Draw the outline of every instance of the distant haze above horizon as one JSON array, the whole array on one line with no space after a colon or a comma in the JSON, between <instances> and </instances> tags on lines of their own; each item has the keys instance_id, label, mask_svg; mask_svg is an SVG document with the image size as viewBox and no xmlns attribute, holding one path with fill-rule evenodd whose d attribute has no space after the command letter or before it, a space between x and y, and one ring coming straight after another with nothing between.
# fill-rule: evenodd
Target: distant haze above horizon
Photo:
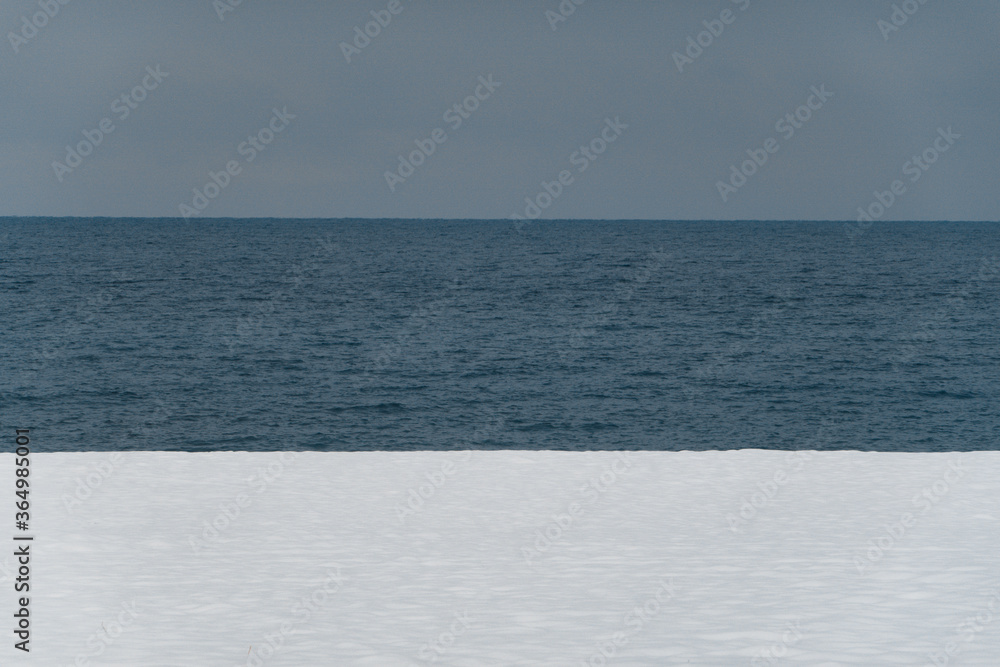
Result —
<instances>
[{"instance_id":1,"label":"distant haze above horizon","mask_svg":"<svg viewBox=\"0 0 1000 667\"><path fill-rule=\"evenodd\" d=\"M1000 12L990 0L809 3L721 0L715 2L560 0L490 3L379 0L330 3L303 0L287 6L248 0L181 0L169 3L127 3L120 0L13 0L0 6L0 106L8 130L0 135L0 216L481 219L854 220L1000 220L998 109L1000 105Z\"/></svg>"}]
</instances>

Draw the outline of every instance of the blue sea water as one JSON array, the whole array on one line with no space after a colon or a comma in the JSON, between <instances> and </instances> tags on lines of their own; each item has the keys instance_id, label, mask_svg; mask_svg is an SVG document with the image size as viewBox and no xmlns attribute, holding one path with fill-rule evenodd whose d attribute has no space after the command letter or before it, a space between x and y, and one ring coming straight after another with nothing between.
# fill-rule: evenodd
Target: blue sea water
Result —
<instances>
[{"instance_id":1,"label":"blue sea water","mask_svg":"<svg viewBox=\"0 0 1000 667\"><path fill-rule=\"evenodd\" d=\"M208 450L633 449L692 450L741 448L906 451L996 449L1000 439L1000 226L986 223L876 223L865 230L845 223L783 222L532 222L517 228L509 221L18 219L0 219L0 426L12 445L14 428L30 428L35 451L124 450Z\"/></svg>"}]
</instances>

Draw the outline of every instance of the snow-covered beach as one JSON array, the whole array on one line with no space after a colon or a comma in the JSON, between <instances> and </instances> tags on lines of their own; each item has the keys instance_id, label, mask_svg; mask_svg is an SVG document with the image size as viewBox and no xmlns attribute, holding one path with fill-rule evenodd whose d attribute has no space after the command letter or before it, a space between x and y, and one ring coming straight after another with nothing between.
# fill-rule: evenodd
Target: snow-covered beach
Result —
<instances>
[{"instance_id":1,"label":"snow-covered beach","mask_svg":"<svg viewBox=\"0 0 1000 667\"><path fill-rule=\"evenodd\" d=\"M359 665L383 667L422 665L857 665L996 665L1000 653L1000 452L930 454L743 450L720 452L667 452L165 453L161 452L33 454L32 462L31 656L7 645L0 652L3 665ZM1 559L5 609L13 609L14 558L9 548ZM13 456L0 459L0 479L13 480Z\"/></svg>"}]
</instances>

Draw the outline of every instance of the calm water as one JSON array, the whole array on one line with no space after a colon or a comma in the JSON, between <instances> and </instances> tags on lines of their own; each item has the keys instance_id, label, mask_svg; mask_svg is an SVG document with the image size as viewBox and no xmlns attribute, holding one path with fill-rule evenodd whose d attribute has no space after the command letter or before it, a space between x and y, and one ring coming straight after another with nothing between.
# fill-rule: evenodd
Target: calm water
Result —
<instances>
[{"instance_id":1,"label":"calm water","mask_svg":"<svg viewBox=\"0 0 1000 667\"><path fill-rule=\"evenodd\" d=\"M903 451L995 449L1000 441L1000 226L988 224L879 223L851 239L842 223L532 223L518 231L510 222L196 221L0 219L0 308L0 428L32 428L32 443L38 451L126 449L188 450L529 448L534 449L861 449Z\"/></svg>"}]
</instances>

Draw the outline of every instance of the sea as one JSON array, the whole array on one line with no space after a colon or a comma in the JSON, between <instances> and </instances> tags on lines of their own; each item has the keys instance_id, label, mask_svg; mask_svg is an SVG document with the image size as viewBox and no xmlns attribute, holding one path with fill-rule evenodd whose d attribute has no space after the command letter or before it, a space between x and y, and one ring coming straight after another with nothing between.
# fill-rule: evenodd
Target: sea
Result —
<instances>
[{"instance_id":1,"label":"sea","mask_svg":"<svg viewBox=\"0 0 1000 667\"><path fill-rule=\"evenodd\" d=\"M325 451L513 449L542 450L853 450L927 452L1000 449L1000 224L968 222L565 221L0 218L0 439L12 450L14 429L31 429L34 451L176 450Z\"/></svg>"}]
</instances>

